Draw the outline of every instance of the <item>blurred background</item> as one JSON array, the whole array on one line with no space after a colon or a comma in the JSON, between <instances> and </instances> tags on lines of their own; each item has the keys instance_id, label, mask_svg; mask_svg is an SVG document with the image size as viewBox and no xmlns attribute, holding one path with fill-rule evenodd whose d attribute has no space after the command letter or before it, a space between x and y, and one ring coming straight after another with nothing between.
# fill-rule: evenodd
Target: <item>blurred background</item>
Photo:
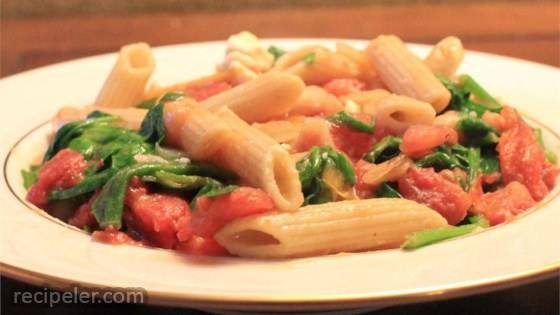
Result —
<instances>
[{"instance_id":1,"label":"blurred background","mask_svg":"<svg viewBox=\"0 0 560 315\"><path fill-rule=\"evenodd\" d=\"M143 40L154 46L199 41L226 39L228 35L243 30L249 30L261 37L340 37L369 39L380 33L394 33L410 42L433 43L444 36L452 34L460 37L467 48L507 55L560 66L559 36L560 8L558 0L518 0L510 1L488 0L298 0L45 0L1 0L1 50L0 77L47 64L117 50L122 44Z\"/></svg>"}]
</instances>

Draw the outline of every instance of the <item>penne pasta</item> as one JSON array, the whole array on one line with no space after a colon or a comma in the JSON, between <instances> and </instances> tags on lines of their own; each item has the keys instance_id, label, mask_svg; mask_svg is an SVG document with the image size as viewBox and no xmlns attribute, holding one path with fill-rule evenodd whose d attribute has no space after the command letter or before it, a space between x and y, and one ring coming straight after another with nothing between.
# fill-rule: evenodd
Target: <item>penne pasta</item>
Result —
<instances>
[{"instance_id":1,"label":"penne pasta","mask_svg":"<svg viewBox=\"0 0 560 315\"><path fill-rule=\"evenodd\" d=\"M375 164L365 172L362 176L362 181L366 184L375 187L384 182L392 182L397 180L405 175L408 170L413 164L412 160L411 160L402 154L398 156L379 164Z\"/></svg>"},{"instance_id":2,"label":"penne pasta","mask_svg":"<svg viewBox=\"0 0 560 315\"><path fill-rule=\"evenodd\" d=\"M390 35L381 35L371 41L367 49L368 55L383 81L393 93L405 95L415 99L429 103L433 106L436 112L440 112L447 107L451 97L450 93L434 75L426 65L412 53L398 37Z\"/></svg>"},{"instance_id":3,"label":"penne pasta","mask_svg":"<svg viewBox=\"0 0 560 315\"><path fill-rule=\"evenodd\" d=\"M433 124L436 125L448 126L453 128L456 129L457 124L463 117L460 112L453 110L449 110L442 114L435 117Z\"/></svg>"},{"instance_id":4,"label":"penne pasta","mask_svg":"<svg viewBox=\"0 0 560 315\"><path fill-rule=\"evenodd\" d=\"M425 124L432 124L436 115L435 111L431 105L425 102L419 101L409 97L397 95L390 95L380 99L375 103L369 103L364 106L364 112L376 117L376 122L379 127L386 128L396 134L402 134L410 125Z\"/></svg>"},{"instance_id":5,"label":"penne pasta","mask_svg":"<svg viewBox=\"0 0 560 315\"><path fill-rule=\"evenodd\" d=\"M167 86L161 86L155 82L148 86L148 90L144 93L143 99L149 99L156 98L168 92L177 91L184 91L191 87L196 87L205 86L213 83L220 82L227 82L231 81L233 75L231 71L224 71L220 72L192 80L187 81Z\"/></svg>"},{"instance_id":6,"label":"penne pasta","mask_svg":"<svg viewBox=\"0 0 560 315\"><path fill-rule=\"evenodd\" d=\"M155 68L155 61L149 46L145 43L137 43L124 46L121 49L117 61L98 95L94 105L98 107L129 107L134 106L140 102L143 98L144 91L147 83Z\"/></svg>"},{"instance_id":7,"label":"penne pasta","mask_svg":"<svg viewBox=\"0 0 560 315\"><path fill-rule=\"evenodd\" d=\"M293 144L293 148L295 152L299 152L308 151L311 147L316 146L332 146L334 145L332 137L330 130L330 124L325 120L320 118L314 117L310 117L305 119L305 120L297 138L296 139Z\"/></svg>"},{"instance_id":8,"label":"penne pasta","mask_svg":"<svg viewBox=\"0 0 560 315\"><path fill-rule=\"evenodd\" d=\"M303 195L301 191L301 186L295 164L288 152L273 139L245 122L227 108L223 108L216 113L232 130L232 136L223 146L214 159L217 164L232 170L251 185L261 188L270 195L279 210L286 211L296 211L303 201Z\"/></svg>"},{"instance_id":9,"label":"penne pasta","mask_svg":"<svg viewBox=\"0 0 560 315\"><path fill-rule=\"evenodd\" d=\"M424 61L430 70L435 74L447 77L452 77L462 62L464 55L464 50L460 39L454 36L450 36L443 39L435 45L430 53Z\"/></svg>"},{"instance_id":10,"label":"penne pasta","mask_svg":"<svg viewBox=\"0 0 560 315\"><path fill-rule=\"evenodd\" d=\"M344 109L342 103L333 95L325 91L324 89L317 86L306 86L294 106L289 113L289 115L319 116L330 116Z\"/></svg>"},{"instance_id":11,"label":"penne pasta","mask_svg":"<svg viewBox=\"0 0 560 315\"><path fill-rule=\"evenodd\" d=\"M306 46L299 50L285 54L284 56L280 57L272 69L276 71L281 71L299 76L306 84L322 85L333 79L348 78L356 78L360 76L360 70L358 65L344 55L335 53L323 47L314 45L316 46Z\"/></svg>"},{"instance_id":12,"label":"penne pasta","mask_svg":"<svg viewBox=\"0 0 560 315\"><path fill-rule=\"evenodd\" d=\"M287 114L295 105L304 88L304 83L297 77L292 75L281 73L268 73L259 76L255 79L204 100L202 104L212 111L227 107L242 119L250 123L267 121Z\"/></svg>"},{"instance_id":13,"label":"penne pasta","mask_svg":"<svg viewBox=\"0 0 560 315\"><path fill-rule=\"evenodd\" d=\"M263 123L256 123L252 124L253 127L261 131L269 136L279 143L292 143L296 139L299 134L304 122L305 117L299 116L295 116L291 118L286 120L276 120L270 121Z\"/></svg>"},{"instance_id":14,"label":"penne pasta","mask_svg":"<svg viewBox=\"0 0 560 315\"><path fill-rule=\"evenodd\" d=\"M434 210L410 200L389 198L376 198L365 200L350 200L303 207L300 211L289 213L274 213L247 217L236 220L224 227L215 234L215 239L231 253L244 257L269 258L280 258L297 257L397 247L404 242L408 234L421 230L448 226L446 220Z\"/></svg>"},{"instance_id":15,"label":"penne pasta","mask_svg":"<svg viewBox=\"0 0 560 315\"><path fill-rule=\"evenodd\" d=\"M185 151L189 157L198 160L205 160L209 159L230 140L232 131L230 127L218 117L193 100L186 98L178 101L167 103L164 108L164 116L165 128L167 132L165 140L167 144L179 147Z\"/></svg>"}]
</instances>

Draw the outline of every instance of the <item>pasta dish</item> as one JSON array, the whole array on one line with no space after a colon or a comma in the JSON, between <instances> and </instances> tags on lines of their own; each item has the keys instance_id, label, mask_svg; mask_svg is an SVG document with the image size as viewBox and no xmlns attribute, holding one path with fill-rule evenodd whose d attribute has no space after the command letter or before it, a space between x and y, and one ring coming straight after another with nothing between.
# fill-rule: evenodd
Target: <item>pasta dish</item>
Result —
<instances>
[{"instance_id":1,"label":"pasta dish","mask_svg":"<svg viewBox=\"0 0 560 315\"><path fill-rule=\"evenodd\" d=\"M169 249L192 255L233 255L258 258L289 258L393 248L411 250L507 222L534 206L553 189L559 172L556 155L546 148L541 130L528 124L515 109L492 95L469 74L456 74L465 54L460 39L450 36L438 42L427 56L416 56L396 35L381 35L371 40L364 50L339 42L334 49L312 44L289 52L275 46L265 47L255 35L243 31L228 38L224 59L213 74L164 87L152 78L156 63L150 47L144 42L124 46L96 99L89 106L61 108L51 120L54 132L41 162L22 171L27 201L63 221L90 234L94 240L114 244L131 244Z\"/></svg>"}]
</instances>

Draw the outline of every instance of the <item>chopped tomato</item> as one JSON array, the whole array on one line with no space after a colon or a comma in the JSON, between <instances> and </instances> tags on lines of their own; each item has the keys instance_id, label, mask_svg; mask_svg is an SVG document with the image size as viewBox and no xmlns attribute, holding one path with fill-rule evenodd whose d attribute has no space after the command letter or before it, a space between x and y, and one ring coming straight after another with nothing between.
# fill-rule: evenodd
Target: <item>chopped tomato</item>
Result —
<instances>
[{"instance_id":1,"label":"chopped tomato","mask_svg":"<svg viewBox=\"0 0 560 315\"><path fill-rule=\"evenodd\" d=\"M505 187L490 193L482 194L482 189L480 188L480 181L478 181L475 189L477 193L473 194L473 212L475 213L484 214L489 221L491 225L498 224L510 219L522 212L533 206L535 202L531 195L525 186L515 181L511 182Z\"/></svg>"},{"instance_id":2,"label":"chopped tomato","mask_svg":"<svg viewBox=\"0 0 560 315\"><path fill-rule=\"evenodd\" d=\"M412 125L404 132L402 143L400 147L401 151L410 157L415 158L421 157L429 152L433 149L445 143L452 144L456 144L458 141L458 134L453 128L443 125Z\"/></svg>"},{"instance_id":3,"label":"chopped tomato","mask_svg":"<svg viewBox=\"0 0 560 315\"><path fill-rule=\"evenodd\" d=\"M149 194L144 186L137 187L131 186L128 191L125 202L128 208L124 214L124 220L129 227L138 232L152 244L156 246L169 249L175 247L179 241L179 237L183 240L189 239L190 210L187 202L183 199L170 194L160 193Z\"/></svg>"},{"instance_id":4,"label":"chopped tomato","mask_svg":"<svg viewBox=\"0 0 560 315\"><path fill-rule=\"evenodd\" d=\"M502 125L502 129L498 130L504 131L512 128L519 124L522 119L521 118L517 111L513 108L509 106L503 106L503 107L500 113L503 119Z\"/></svg>"},{"instance_id":5,"label":"chopped tomato","mask_svg":"<svg viewBox=\"0 0 560 315\"><path fill-rule=\"evenodd\" d=\"M544 181L546 163L544 150L538 144L533 131L523 120L519 119L516 125L504 132L500 138L497 148L503 179L506 184L515 181L517 181L526 186L534 199L538 201L544 198L549 191L548 187Z\"/></svg>"},{"instance_id":6,"label":"chopped tomato","mask_svg":"<svg viewBox=\"0 0 560 315\"><path fill-rule=\"evenodd\" d=\"M449 224L454 225L463 220L472 203L470 196L462 190L460 186L453 182L447 180L441 175L437 173L431 168L411 168L403 178L399 179L398 184L399 191L405 198L413 200L426 205L440 213L444 217L446 218Z\"/></svg>"},{"instance_id":7,"label":"chopped tomato","mask_svg":"<svg viewBox=\"0 0 560 315\"><path fill-rule=\"evenodd\" d=\"M116 245L124 244L137 245L143 245L142 243L133 239L127 234L116 229L112 227L109 227L102 231L94 231L92 234L92 239L96 241Z\"/></svg>"},{"instance_id":8,"label":"chopped tomato","mask_svg":"<svg viewBox=\"0 0 560 315\"><path fill-rule=\"evenodd\" d=\"M365 88L365 83L359 80L355 79L333 79L324 85L323 88L329 93L339 97L347 95L361 91Z\"/></svg>"},{"instance_id":9,"label":"chopped tomato","mask_svg":"<svg viewBox=\"0 0 560 315\"><path fill-rule=\"evenodd\" d=\"M48 203L48 194L55 189L67 189L77 184L82 180L83 174L89 164L80 153L69 149L63 149L56 154L53 158L45 163L39 171L38 180L29 190L26 197L27 200L39 207L45 207Z\"/></svg>"},{"instance_id":10,"label":"chopped tomato","mask_svg":"<svg viewBox=\"0 0 560 315\"><path fill-rule=\"evenodd\" d=\"M363 199L367 198L371 198L373 194L373 190L376 188L370 185L363 182L363 177L368 171L374 167L374 164L368 162L362 159L361 159L356 162L354 166L356 175L356 183L354 187L358 197Z\"/></svg>"},{"instance_id":11,"label":"chopped tomato","mask_svg":"<svg viewBox=\"0 0 560 315\"><path fill-rule=\"evenodd\" d=\"M77 209L73 215L68 221L69 224L77 227L81 229L87 226L89 227L96 226L97 222L95 218L92 213L92 204L98 194L93 195L87 202L83 204Z\"/></svg>"},{"instance_id":12,"label":"chopped tomato","mask_svg":"<svg viewBox=\"0 0 560 315\"><path fill-rule=\"evenodd\" d=\"M360 159L372 146L376 140L375 134L372 134L355 130L345 125L331 124L330 131L333 142L336 148L345 153L353 159ZM371 116L364 114L359 115L355 115L355 118L367 123L371 123Z\"/></svg>"},{"instance_id":13,"label":"chopped tomato","mask_svg":"<svg viewBox=\"0 0 560 315\"><path fill-rule=\"evenodd\" d=\"M229 193L215 197L201 197L197 199L197 208L193 214L191 222L194 234L203 237L211 237L222 227L229 222L235 219L255 214L271 211L276 208L271 198L263 191L259 189L248 187L240 187Z\"/></svg>"},{"instance_id":14,"label":"chopped tomato","mask_svg":"<svg viewBox=\"0 0 560 315\"><path fill-rule=\"evenodd\" d=\"M546 185L550 189L554 188L556 181L557 178L560 173L560 171L558 167L546 161L543 170L543 180Z\"/></svg>"},{"instance_id":15,"label":"chopped tomato","mask_svg":"<svg viewBox=\"0 0 560 315\"><path fill-rule=\"evenodd\" d=\"M211 237L203 237L194 235L189 241L179 243L176 250L187 254L201 256L223 256L229 254L225 248L224 248L216 241Z\"/></svg>"},{"instance_id":16,"label":"chopped tomato","mask_svg":"<svg viewBox=\"0 0 560 315\"><path fill-rule=\"evenodd\" d=\"M187 95L193 98L197 101L201 101L227 90L231 89L232 85L228 83L223 81L213 82L205 85L199 86L190 86L185 88L184 91Z\"/></svg>"}]
</instances>

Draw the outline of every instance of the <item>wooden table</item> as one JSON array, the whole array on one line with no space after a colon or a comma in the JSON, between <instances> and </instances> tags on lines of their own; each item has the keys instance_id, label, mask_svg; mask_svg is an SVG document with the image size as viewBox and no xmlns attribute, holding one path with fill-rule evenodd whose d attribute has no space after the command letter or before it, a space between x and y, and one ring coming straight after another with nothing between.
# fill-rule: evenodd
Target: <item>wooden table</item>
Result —
<instances>
[{"instance_id":1,"label":"wooden table","mask_svg":"<svg viewBox=\"0 0 560 315\"><path fill-rule=\"evenodd\" d=\"M65 15L54 18L6 18L1 21L0 77L47 64L100 53L115 51L123 44L138 41L147 41L154 46L199 41L225 39L229 34L247 29L263 37L332 37L369 39L380 33L393 33L411 42L432 43L449 34L460 36L468 49L487 51L559 66L560 62L559 36L560 14L558 1L517 1L507 2L485 1L460 1L450 5L442 5L432 1L411 5L401 0L398 5L366 5L314 7L299 6L277 9L254 9L219 11L158 12L153 14L115 14L106 17L100 14L86 15ZM397 307L379 311L375 314L558 314L559 277L493 293L447 301ZM129 305L61 305L49 310L40 306L12 305L10 293L17 289L33 287L2 277L2 310L7 314L47 314L70 313L93 314L100 312L107 314L120 314L132 311L137 314L184 314L185 310L160 307ZM188 313L203 313L187 309Z\"/></svg>"}]
</instances>

